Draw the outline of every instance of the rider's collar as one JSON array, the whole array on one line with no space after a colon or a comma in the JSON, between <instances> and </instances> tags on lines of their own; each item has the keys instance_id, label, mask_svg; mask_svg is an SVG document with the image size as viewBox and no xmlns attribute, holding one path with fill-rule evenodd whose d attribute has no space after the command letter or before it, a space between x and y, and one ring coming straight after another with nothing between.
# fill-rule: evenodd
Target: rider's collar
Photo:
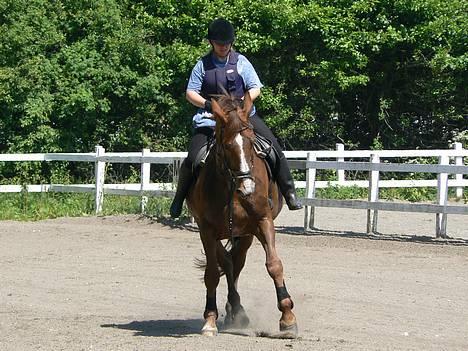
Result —
<instances>
[{"instance_id":1,"label":"rider's collar","mask_svg":"<svg viewBox=\"0 0 468 351\"><path fill-rule=\"evenodd\" d=\"M229 53L226 57L227 58L220 60L212 51L212 59L214 64L219 66L222 65L226 65L229 60L229 59L231 52L230 50Z\"/></svg>"}]
</instances>

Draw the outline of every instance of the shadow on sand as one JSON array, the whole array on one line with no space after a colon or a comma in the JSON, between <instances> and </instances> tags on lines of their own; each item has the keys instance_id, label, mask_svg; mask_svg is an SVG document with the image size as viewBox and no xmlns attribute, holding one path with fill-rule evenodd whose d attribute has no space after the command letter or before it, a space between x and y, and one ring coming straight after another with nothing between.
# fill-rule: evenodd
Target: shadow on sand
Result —
<instances>
[{"instance_id":1,"label":"shadow on sand","mask_svg":"<svg viewBox=\"0 0 468 351\"><path fill-rule=\"evenodd\" d=\"M176 319L172 320L161 320L135 321L125 324L102 324L101 328L112 328L124 330L134 331L134 336L161 337L167 337L182 338L191 335L200 335L201 327L204 322L202 319L189 319L185 320ZM233 329L227 328L220 322L219 331L220 333L246 337L260 337L276 339L296 339L298 335L294 335L284 332L279 332L257 331L249 329Z\"/></svg>"},{"instance_id":2,"label":"shadow on sand","mask_svg":"<svg viewBox=\"0 0 468 351\"><path fill-rule=\"evenodd\" d=\"M328 236L344 238L364 239L371 240L379 240L405 242L425 244L438 245L468 246L468 239L460 238L435 238L434 236L426 235L416 235L408 234L408 235L389 233L376 233L370 234L363 232L344 231L324 230L316 228L309 231L305 232L303 227L295 226L275 226L277 232L282 234L304 236ZM194 232L199 232L196 223L192 223L189 217L185 217L180 219L162 218L149 218L153 221L169 227L173 229L179 229Z\"/></svg>"},{"instance_id":3,"label":"shadow on sand","mask_svg":"<svg viewBox=\"0 0 468 351\"><path fill-rule=\"evenodd\" d=\"M174 219L169 217L158 217L144 216L149 219L153 222L158 223L171 228L172 229L178 229L185 230L193 232L198 232L198 228L196 224L197 223L192 223L190 218L188 217L183 217L178 219Z\"/></svg>"},{"instance_id":4,"label":"shadow on sand","mask_svg":"<svg viewBox=\"0 0 468 351\"><path fill-rule=\"evenodd\" d=\"M468 246L468 239L460 238L435 238L434 236L424 235L415 235L407 234L409 235L386 233L382 233L378 232L369 234L369 233L349 231L344 231L324 230L316 228L310 230L305 233L303 227L276 226L276 232L284 234L306 236L321 236L359 239L393 241L417 243L423 244L442 245Z\"/></svg>"},{"instance_id":5,"label":"shadow on sand","mask_svg":"<svg viewBox=\"0 0 468 351\"><path fill-rule=\"evenodd\" d=\"M172 320L159 320L135 321L125 324L104 324L100 326L103 328L111 328L134 331L134 336L168 337L184 337L188 335L200 334L200 329L203 324L203 320L199 319L188 319L184 320L178 319Z\"/></svg>"}]
</instances>

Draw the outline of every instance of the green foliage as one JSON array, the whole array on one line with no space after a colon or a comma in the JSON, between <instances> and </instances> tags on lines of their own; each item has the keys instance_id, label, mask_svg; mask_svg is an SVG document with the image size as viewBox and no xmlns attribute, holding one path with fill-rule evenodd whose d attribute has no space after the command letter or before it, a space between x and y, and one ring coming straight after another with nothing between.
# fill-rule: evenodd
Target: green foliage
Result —
<instances>
[{"instance_id":1,"label":"green foliage","mask_svg":"<svg viewBox=\"0 0 468 351\"><path fill-rule=\"evenodd\" d=\"M330 186L326 188L317 189L317 193L316 198L333 199L341 200L345 199L360 199L367 198L367 188L361 188L354 186L349 187L339 186Z\"/></svg>"},{"instance_id":2,"label":"green foliage","mask_svg":"<svg viewBox=\"0 0 468 351\"><path fill-rule=\"evenodd\" d=\"M74 217L94 215L94 194L38 193L29 193L25 191L20 193L6 194L0 194L0 202L2 205L2 211L0 211L0 220L38 220L62 217ZM103 215L136 214L140 214L140 198L133 196L126 196L106 195L104 199L103 210ZM157 198L150 198L147 205L146 212L156 217L168 216L171 198Z\"/></svg>"},{"instance_id":3,"label":"green foliage","mask_svg":"<svg viewBox=\"0 0 468 351\"><path fill-rule=\"evenodd\" d=\"M148 147L155 151L185 150L194 108L185 101L184 90L193 63L210 48L204 39L209 22L221 14L233 22L237 29L236 48L251 60L265 85L262 96L257 102L258 110L287 148L304 149L332 148L339 141L356 148L414 148L446 147L449 142L463 138L467 129L467 2L460 0L313 0L232 1L184 0L131 1L100 0L94 1L0 0L0 152L90 152L97 143L112 151L133 151ZM39 165L2 164L0 168L1 177L44 178L52 171ZM70 164L59 173L82 178L84 170Z\"/></svg>"},{"instance_id":4,"label":"green foliage","mask_svg":"<svg viewBox=\"0 0 468 351\"><path fill-rule=\"evenodd\" d=\"M68 216L68 217L83 216L94 214L94 201L93 196L86 194L41 193L29 193L24 191L19 194L0 194L0 202L2 205L2 210L0 213L0 220L36 220Z\"/></svg>"},{"instance_id":5,"label":"green foliage","mask_svg":"<svg viewBox=\"0 0 468 351\"><path fill-rule=\"evenodd\" d=\"M395 200L415 202L434 201L436 200L437 193L437 189L433 188L419 187L413 187L411 188L381 188L379 191L379 198L382 200ZM331 186L327 188L317 189L316 197L318 198L343 200L350 199L363 199L367 200L368 194L368 188L361 188L354 186ZM454 198L454 194L450 194L450 197Z\"/></svg>"},{"instance_id":6,"label":"green foliage","mask_svg":"<svg viewBox=\"0 0 468 351\"><path fill-rule=\"evenodd\" d=\"M380 190L379 198L387 200L398 200L414 202L432 201L432 202L436 200L437 192L437 188L415 187L410 188L385 188Z\"/></svg>"},{"instance_id":7,"label":"green foliage","mask_svg":"<svg viewBox=\"0 0 468 351\"><path fill-rule=\"evenodd\" d=\"M25 191L20 193L12 193L0 194L0 202L2 206L0 213L0 220L39 220L64 217L94 216L94 194L64 193L29 193ZM426 201L435 201L437 191L433 188L385 188L380 190L379 198L383 200L396 200L417 202ZM104 199L102 215L140 214L140 198L136 196L128 196L106 195ZM332 186L327 188L317 189L316 197L330 199L367 199L367 188ZM172 199L164 197L149 197L146 209L148 215L159 218L168 216ZM190 213L184 205L183 217L189 217ZM304 196L304 189L298 189L299 196ZM464 204L468 202L468 195L465 191ZM455 192L451 191L449 197L453 198Z\"/></svg>"}]
</instances>

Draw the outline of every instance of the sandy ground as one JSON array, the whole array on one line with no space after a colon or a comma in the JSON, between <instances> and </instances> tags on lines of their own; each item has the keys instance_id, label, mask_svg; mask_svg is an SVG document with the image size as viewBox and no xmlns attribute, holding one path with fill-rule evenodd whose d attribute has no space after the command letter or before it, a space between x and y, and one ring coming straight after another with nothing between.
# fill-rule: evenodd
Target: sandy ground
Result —
<instances>
[{"instance_id":1,"label":"sandy ground","mask_svg":"<svg viewBox=\"0 0 468 351\"><path fill-rule=\"evenodd\" d=\"M200 336L205 290L201 281L202 273L194 267L194 257L200 257L201 245L195 228L189 224L169 221L157 221L136 216L68 218L35 222L0 221L0 350L357 350L468 350L468 216L449 217L448 233L461 239L447 241L434 239L434 216L388 213L380 217L379 230L381 235L365 236L365 211L317 209L317 224L320 229L308 235L301 234L302 214L285 211L277 221L277 244L285 269L287 287L294 299L300 335L295 341L255 336L260 332L277 332L279 318L273 285L264 267L264 253L256 240L251 248L239 285L242 300L253 325L241 335L222 329L226 291L225 280L219 285L218 298L220 335L212 339Z\"/></svg>"}]
</instances>

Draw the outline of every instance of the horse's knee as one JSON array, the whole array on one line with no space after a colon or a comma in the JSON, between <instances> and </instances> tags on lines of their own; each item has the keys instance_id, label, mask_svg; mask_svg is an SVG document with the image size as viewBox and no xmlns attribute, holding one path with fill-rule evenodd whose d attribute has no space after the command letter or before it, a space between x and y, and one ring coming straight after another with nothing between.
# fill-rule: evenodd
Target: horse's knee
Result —
<instances>
[{"instance_id":1,"label":"horse's knee","mask_svg":"<svg viewBox=\"0 0 468 351\"><path fill-rule=\"evenodd\" d=\"M268 272L271 278L272 277L274 279L283 273L283 268L281 260L279 258L274 260L268 261L266 263L266 267Z\"/></svg>"}]
</instances>

